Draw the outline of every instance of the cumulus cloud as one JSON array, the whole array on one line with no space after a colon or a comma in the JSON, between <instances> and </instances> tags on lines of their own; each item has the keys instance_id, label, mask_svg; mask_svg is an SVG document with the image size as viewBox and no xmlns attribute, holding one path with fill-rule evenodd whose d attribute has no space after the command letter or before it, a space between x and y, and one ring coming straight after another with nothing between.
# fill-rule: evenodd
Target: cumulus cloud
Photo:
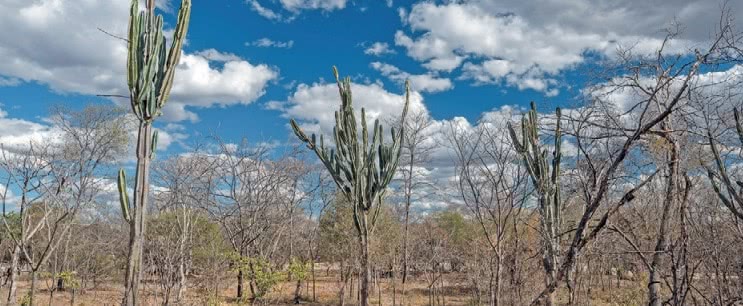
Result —
<instances>
[{"instance_id":1,"label":"cumulus cloud","mask_svg":"<svg viewBox=\"0 0 743 306\"><path fill-rule=\"evenodd\" d=\"M309 10L311 9L329 11L345 8L347 0L280 0L280 2L285 9L291 11L296 12L302 10Z\"/></svg>"},{"instance_id":2,"label":"cumulus cloud","mask_svg":"<svg viewBox=\"0 0 743 306\"><path fill-rule=\"evenodd\" d=\"M280 110L285 118L295 118L307 132L314 133L320 132L327 135L333 132L334 121L334 111L338 108L340 101L337 84L320 82L311 84L299 84L294 92L284 101L275 101L268 103L269 108ZM363 84L353 83L351 87L354 95L354 104L357 111L364 107L368 122L372 122L377 119L388 120L401 113L404 102L404 95L389 92L379 84ZM416 92L411 92L410 111L420 111L425 110L422 96Z\"/></svg>"},{"instance_id":3,"label":"cumulus cloud","mask_svg":"<svg viewBox=\"0 0 743 306\"><path fill-rule=\"evenodd\" d=\"M13 77L7 78L9 77L4 77L0 76L0 87L11 87L16 86L21 84L21 80L17 78L11 78Z\"/></svg>"},{"instance_id":4,"label":"cumulus cloud","mask_svg":"<svg viewBox=\"0 0 743 306\"><path fill-rule=\"evenodd\" d=\"M271 47L280 48L284 48L288 49L292 48L294 44L294 40L284 41L286 42L278 41L274 41L268 38L262 38L245 44L248 46L253 46L266 48Z\"/></svg>"},{"instance_id":5,"label":"cumulus cloud","mask_svg":"<svg viewBox=\"0 0 743 306\"><path fill-rule=\"evenodd\" d=\"M401 70L397 67L389 64L378 62L371 63L371 67L390 79L391 80L401 84L406 80L410 80L410 85L412 90L423 92L436 92L445 91L453 88L452 82L447 78L440 78L432 73L418 75L414 75Z\"/></svg>"},{"instance_id":6,"label":"cumulus cloud","mask_svg":"<svg viewBox=\"0 0 743 306\"><path fill-rule=\"evenodd\" d=\"M284 22L292 22L303 10L319 10L325 12L344 9L347 4L348 0L279 0L279 4L286 14L277 11L266 6L257 0L246 0L246 3L249 4L252 10L261 16L270 20Z\"/></svg>"},{"instance_id":7,"label":"cumulus cloud","mask_svg":"<svg viewBox=\"0 0 743 306\"><path fill-rule=\"evenodd\" d=\"M224 62L222 69L215 68L206 57L194 54L183 54L175 78L171 94L171 101L166 104L167 109L163 111L166 120L177 121L188 119L192 121L197 118L195 114L187 110L186 107L210 107L215 105L226 106L251 103L264 94L267 83L278 78L278 72L273 68L263 64L255 65L243 60Z\"/></svg>"},{"instance_id":8,"label":"cumulus cloud","mask_svg":"<svg viewBox=\"0 0 743 306\"><path fill-rule=\"evenodd\" d=\"M284 17L280 14L270 9L265 7L262 5L256 0L251 0L253 1L247 1L247 2L251 7L251 9L261 16L270 20L279 21L285 20L284 19Z\"/></svg>"},{"instance_id":9,"label":"cumulus cloud","mask_svg":"<svg viewBox=\"0 0 743 306\"><path fill-rule=\"evenodd\" d=\"M18 118L14 118L8 117L8 113L4 110L0 110L0 126L4 126L0 131L0 144L7 150L13 150L27 147L31 142L38 143L43 141L50 142L59 141L59 130L54 129L48 125Z\"/></svg>"},{"instance_id":10,"label":"cumulus cloud","mask_svg":"<svg viewBox=\"0 0 743 306\"><path fill-rule=\"evenodd\" d=\"M16 29L0 32L0 57L7 59L0 62L0 76L10 84L20 80L27 82L33 81L48 85L53 90L64 93L126 95L126 42L101 32L98 28L117 36L126 36L129 5L126 1L88 1L81 3L52 0L14 1L0 3L0 27ZM194 120L198 118L195 113L188 111L188 107L208 107L216 105L248 104L260 97L269 81L277 78L279 72L266 65L250 63L233 54L210 49L192 53L184 53L179 64L172 98L164 111L167 120ZM158 2L162 7L167 8L167 2ZM217 61L222 65L212 65Z\"/></svg>"},{"instance_id":11,"label":"cumulus cloud","mask_svg":"<svg viewBox=\"0 0 743 306\"><path fill-rule=\"evenodd\" d=\"M422 2L415 4L409 12L402 10L400 15L412 34L399 30L395 35L395 44L405 48L408 56L422 63L428 70L449 72L463 66L462 79L469 79L478 84L503 84L521 89L530 89L554 95L558 86L554 76L586 61L587 54L592 52L612 56L618 46L631 47L638 53L652 52L660 45L666 32L661 29L669 27L674 19L686 24L687 33L665 49L672 53L684 53L708 38L708 29L716 24L719 14L715 6L704 0L673 0L673 5L660 6L653 2L634 0L618 3L606 0L595 1L581 0L564 3L547 0L527 1L508 0L495 2L484 0L463 2L453 1L441 4ZM729 4L734 11L743 10L743 3Z\"/></svg>"},{"instance_id":12,"label":"cumulus cloud","mask_svg":"<svg viewBox=\"0 0 743 306\"><path fill-rule=\"evenodd\" d=\"M430 153L431 160L423 167L416 167L414 170L421 180L435 184L436 188L426 189L427 195L416 202L416 209L439 209L457 200L456 196L455 183L457 172L455 161L456 156L449 142L451 131L474 134L478 129L488 128L494 131L504 132L507 120L518 120L520 109L507 106L484 112L479 121L471 122L461 116L447 119L434 119L429 116L422 96L415 91L411 95L411 114L418 113L432 121L423 132L426 136L424 145L435 148ZM268 104L269 108L281 111L282 117L296 119L305 132L322 134L326 136L331 136L334 124L334 112L340 104L337 85L333 83L318 82L311 84L301 84L283 101L273 101ZM369 121L379 119L383 122L388 122L400 113L404 100L401 94L391 93L379 84L362 84L352 83L355 109L359 111L364 106ZM332 142L332 138L325 140Z\"/></svg>"},{"instance_id":13,"label":"cumulus cloud","mask_svg":"<svg viewBox=\"0 0 743 306\"><path fill-rule=\"evenodd\" d=\"M215 49L211 48L211 49L202 50L194 53L194 55L202 57L210 61L220 62L224 62L241 61L242 59L238 56L234 54L230 53L221 52Z\"/></svg>"},{"instance_id":14,"label":"cumulus cloud","mask_svg":"<svg viewBox=\"0 0 743 306\"><path fill-rule=\"evenodd\" d=\"M394 50L390 49L389 45L388 43L380 42L375 42L367 48L364 51L365 54L370 55L379 56L387 54L392 54L396 53Z\"/></svg>"}]
</instances>

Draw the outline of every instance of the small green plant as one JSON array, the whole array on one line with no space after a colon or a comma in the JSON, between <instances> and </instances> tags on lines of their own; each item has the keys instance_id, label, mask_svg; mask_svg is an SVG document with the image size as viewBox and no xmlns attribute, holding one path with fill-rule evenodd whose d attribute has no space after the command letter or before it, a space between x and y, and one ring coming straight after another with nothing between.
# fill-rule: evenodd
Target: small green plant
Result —
<instances>
[{"instance_id":1,"label":"small green plant","mask_svg":"<svg viewBox=\"0 0 743 306\"><path fill-rule=\"evenodd\" d=\"M209 306L221 306L223 303L224 302L221 297L216 294L211 294L207 296L204 302L204 305Z\"/></svg>"},{"instance_id":2,"label":"small green plant","mask_svg":"<svg viewBox=\"0 0 743 306\"><path fill-rule=\"evenodd\" d=\"M55 278L59 280L61 280L64 285L65 288L76 289L80 288L80 282L77 277L75 272L69 271L62 271L64 272L57 273Z\"/></svg>"},{"instance_id":3,"label":"small green plant","mask_svg":"<svg viewBox=\"0 0 743 306\"><path fill-rule=\"evenodd\" d=\"M296 284L294 296L294 303L299 305L301 298L300 294L301 290L301 283L308 277L309 271L309 265L305 262L298 258L294 257L291 260L287 270L288 278L296 281Z\"/></svg>"},{"instance_id":4,"label":"small green plant","mask_svg":"<svg viewBox=\"0 0 743 306\"><path fill-rule=\"evenodd\" d=\"M304 261L296 257L292 258L288 267L287 273L289 278L301 281L305 280L308 276L310 268L308 264Z\"/></svg>"},{"instance_id":5,"label":"small green plant","mask_svg":"<svg viewBox=\"0 0 743 306\"><path fill-rule=\"evenodd\" d=\"M255 287L254 298L257 299L261 299L271 292L274 286L283 280L282 273L276 270L268 259L261 257L256 257L242 256L233 253L231 256L234 264L234 271L242 271L242 272Z\"/></svg>"},{"instance_id":6,"label":"small green plant","mask_svg":"<svg viewBox=\"0 0 743 306\"><path fill-rule=\"evenodd\" d=\"M26 294L25 294L23 298L21 300L19 304L22 306L30 306L31 304L31 296L30 292Z\"/></svg>"}]
</instances>

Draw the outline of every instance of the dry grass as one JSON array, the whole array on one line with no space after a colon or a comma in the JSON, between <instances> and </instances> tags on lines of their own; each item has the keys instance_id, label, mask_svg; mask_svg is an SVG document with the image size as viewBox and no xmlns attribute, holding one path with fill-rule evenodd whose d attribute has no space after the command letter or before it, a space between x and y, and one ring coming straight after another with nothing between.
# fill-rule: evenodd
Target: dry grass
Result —
<instances>
[{"instance_id":1,"label":"dry grass","mask_svg":"<svg viewBox=\"0 0 743 306\"><path fill-rule=\"evenodd\" d=\"M622 281L603 288L595 283L590 293L591 305L605 306L624 305L639 305L644 297L643 284L639 282ZM315 287L315 298L314 302L311 282L303 283L301 292L303 305L338 305L340 285L335 274L326 275L325 271L318 271ZM237 301L234 297L236 290L235 279L231 277L221 280L219 297L209 297L199 289L190 289L183 305L246 305L250 303ZM74 306L109 305L119 305L123 289L113 280L104 285L76 293ZM474 305L471 292L465 285L461 277L455 274L448 274L443 290L438 291L440 298L438 303L445 302L445 305ZM35 305L71 305L71 291L55 292L51 304L49 286L52 280L40 280L35 300ZM263 301L254 303L258 305L293 305L293 295L296 282L281 282ZM417 279L408 284L407 305L430 305L426 280ZM389 279L380 279L381 293L375 288L370 299L371 305L392 305L392 286ZM144 296L146 305L161 305L162 297L154 295L158 288L154 282L145 282ZM20 300L29 291L29 282L25 279L20 282L18 296ZM345 300L347 305L356 305L356 295L350 295L347 287ZM557 295L560 301L566 301L566 292L562 291ZM0 292L3 302L7 295L7 289L3 288ZM395 298L399 306L400 298L399 291ZM202 284L191 283L195 287L203 287Z\"/></svg>"}]
</instances>

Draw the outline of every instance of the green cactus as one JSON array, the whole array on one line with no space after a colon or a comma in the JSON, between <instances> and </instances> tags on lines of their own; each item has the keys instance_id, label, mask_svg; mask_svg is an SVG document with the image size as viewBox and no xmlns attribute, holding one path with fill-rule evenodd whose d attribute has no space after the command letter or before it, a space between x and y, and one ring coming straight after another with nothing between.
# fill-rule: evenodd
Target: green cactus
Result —
<instances>
[{"instance_id":1,"label":"green cactus","mask_svg":"<svg viewBox=\"0 0 743 306\"><path fill-rule=\"evenodd\" d=\"M137 145L137 166L134 190L134 200L130 201L127 192L126 176L122 168L119 173L118 182L122 215L130 227L129 254L123 305L137 305L137 288L140 280L146 207L149 188L149 162L154 159L158 137L157 131L152 132L152 123L159 116L168 99L173 83L176 67L179 61L189 22L191 4L191 0L182 0L172 42L168 51L163 33L163 17L155 14L154 0L146 0L146 10L140 12L137 0L132 0L129 21L127 66L127 82L130 94L130 102L132 111L139 122Z\"/></svg>"},{"instance_id":2,"label":"green cactus","mask_svg":"<svg viewBox=\"0 0 743 306\"><path fill-rule=\"evenodd\" d=\"M543 263L549 282L555 279L557 270L560 241L560 235L559 231L562 224L562 203L560 195L560 167L562 154L561 149L561 108L556 108L556 124L554 134L554 148L552 160L549 160L547 150L543 148L539 138L539 132L536 105L532 101L530 111L521 119L521 141L510 121L507 126L514 148L522 158L538 197L544 250Z\"/></svg>"},{"instance_id":3,"label":"green cactus","mask_svg":"<svg viewBox=\"0 0 743 306\"><path fill-rule=\"evenodd\" d=\"M309 138L294 120L290 121L292 129L298 138L312 149L330 173L340 191L353 207L354 224L359 238L362 265L365 270L361 289L362 305L367 305L369 273L368 258L368 236L373 230L387 186L393 178L399 161L403 137L402 130L391 129L392 144L384 144L383 126L375 119L370 142L365 110L361 108L361 132L359 136L356 117L352 103L350 77L340 81L337 69L333 67L334 73L341 97L341 105L339 110L335 112L334 140L336 149L327 148L322 134L318 142L314 133ZM405 90L405 102L401 118L401 128L407 114L409 103L409 85L406 81Z\"/></svg>"},{"instance_id":4,"label":"green cactus","mask_svg":"<svg viewBox=\"0 0 743 306\"><path fill-rule=\"evenodd\" d=\"M130 222L131 218L129 212L129 198L128 193L126 189L127 188L126 183L126 175L124 169L120 169L118 177L118 187L120 203L122 212L122 216L125 221Z\"/></svg>"}]
</instances>

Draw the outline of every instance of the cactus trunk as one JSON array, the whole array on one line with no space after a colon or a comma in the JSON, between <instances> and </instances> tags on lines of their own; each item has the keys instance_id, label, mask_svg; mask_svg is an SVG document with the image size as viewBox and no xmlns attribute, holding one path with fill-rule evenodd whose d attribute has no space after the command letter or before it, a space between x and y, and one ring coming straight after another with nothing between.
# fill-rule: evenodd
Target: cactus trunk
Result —
<instances>
[{"instance_id":1,"label":"cactus trunk","mask_svg":"<svg viewBox=\"0 0 743 306\"><path fill-rule=\"evenodd\" d=\"M139 305L137 293L141 277L142 261L142 256L144 244L145 221L147 206L147 197L149 193L149 171L151 159L149 157L153 149L151 145L152 125L143 121L139 126L137 149L137 161L135 189L135 203L139 203L133 211L133 216L130 216L130 234L128 260L125 283L124 305Z\"/></svg>"},{"instance_id":2,"label":"cactus trunk","mask_svg":"<svg viewBox=\"0 0 743 306\"><path fill-rule=\"evenodd\" d=\"M557 268L559 263L560 245L560 231L562 220L562 204L560 194L561 133L561 110L556 108L556 124L554 138L554 149L551 163L548 157L547 150L543 148L540 140L536 105L532 102L530 111L523 117L521 127L522 131L520 140L512 125L508 123L508 128L514 148L521 156L526 167L538 198L543 250L543 267L545 271L545 282L548 286L557 279ZM554 294L549 294L545 301L545 305L554 305Z\"/></svg>"},{"instance_id":3,"label":"cactus trunk","mask_svg":"<svg viewBox=\"0 0 743 306\"><path fill-rule=\"evenodd\" d=\"M321 134L318 144L315 134L308 137L294 120L290 122L296 136L314 152L329 171L338 189L352 207L355 227L359 244L359 257L362 267L360 298L360 305L364 306L368 305L369 285L371 277L369 263L369 240L385 194L386 188L394 176L400 156L403 131L391 130L392 144L388 145L383 142L383 129L378 120L375 121L370 140L365 110L361 108L361 130L359 135L356 118L352 104L352 97L349 78L339 80L337 69L333 68L341 99L341 107L335 114L336 124L334 130L335 150L325 147L324 138ZM405 102L402 113L400 127L404 125L409 103L409 85L406 81Z\"/></svg>"},{"instance_id":4,"label":"cactus trunk","mask_svg":"<svg viewBox=\"0 0 743 306\"><path fill-rule=\"evenodd\" d=\"M161 115L161 111L168 99L188 26L191 4L190 0L182 0L170 50L166 50L166 43L163 33L163 17L155 15L154 1L148 0L146 10L140 13L137 0L132 0L129 25L127 69L127 79L130 95L131 110L139 122L136 152L137 162L133 201L129 201L125 171L121 170L119 174L118 186L123 219L128 223L130 229L129 236L129 248L125 284L125 290L122 304L129 306L139 305L138 292L142 269L142 260L149 189L149 170L151 161L154 157L157 144L157 131L153 131L152 125L155 119Z\"/></svg>"}]
</instances>

